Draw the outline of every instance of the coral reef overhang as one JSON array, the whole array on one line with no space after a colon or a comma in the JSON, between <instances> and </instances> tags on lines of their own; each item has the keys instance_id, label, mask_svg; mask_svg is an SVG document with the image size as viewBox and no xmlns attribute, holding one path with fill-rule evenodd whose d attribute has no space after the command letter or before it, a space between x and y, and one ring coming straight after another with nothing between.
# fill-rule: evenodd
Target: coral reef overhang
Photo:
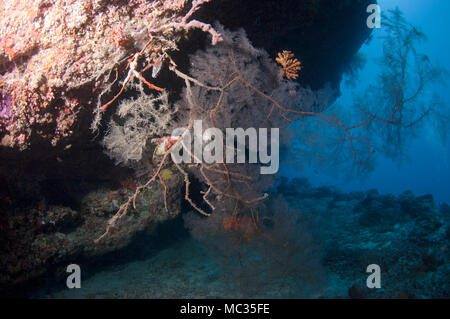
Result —
<instances>
[{"instance_id":1,"label":"coral reef overhang","mask_svg":"<svg viewBox=\"0 0 450 319\"><path fill-rule=\"evenodd\" d=\"M140 214L134 221L129 220L129 229L120 231L106 244L95 247L91 246L96 233L104 226L106 216L114 211L120 202L134 187L126 177L130 173L127 169L116 167L102 152L102 146L95 142L89 128L92 118L92 111L99 92L94 92L92 83L74 83L71 76L69 81L58 86L58 92L50 92L48 84L37 83L46 95L63 96L47 106L48 122L44 126L44 134L33 132L27 150L8 146L6 126L0 133L0 181L3 185L0 192L1 205L0 227L1 231L0 264L1 271L0 288L6 291L10 287L42 275L50 266L59 264L73 256L100 256L110 251L127 245L136 233L143 231L144 226L152 225L169 218L173 218L176 214L159 214L157 207L163 207L160 190L152 192L142 199ZM244 28L255 47L262 47L275 57L275 53L284 49L290 49L299 57L304 67L299 80L303 86L319 88L328 83L334 88L338 88L344 68L371 33L365 23L367 15L365 10L370 1L308 0L261 1L214 0L204 5L196 14L195 18L208 23L219 22L229 29ZM14 42L26 45L17 55L13 52L6 36L1 38L4 47L0 50L1 76L2 82L20 66L20 76L25 77L34 69L28 69L27 64L32 56L46 50L37 42L24 41L28 33L15 34ZM173 211L178 213L181 199L181 177L174 174L167 186L178 190L173 193ZM28 7L42 9L41 15L59 2L52 1L41 7L40 0ZM65 129L56 145L51 145L55 135L50 133L60 127ZM91 52L81 59L100 63L95 52ZM117 10L126 6L123 1L112 1L108 5ZM78 112L71 113L60 105L68 101L77 102L70 106ZM130 10L145 9L143 1L134 1L135 5ZM64 20L64 10L52 18ZM176 8L183 15L187 8ZM178 41L181 37L174 33L173 40ZM73 64L80 56L73 56ZM68 113L77 115L72 119ZM17 0L18 5L25 2Z\"/></svg>"}]
</instances>

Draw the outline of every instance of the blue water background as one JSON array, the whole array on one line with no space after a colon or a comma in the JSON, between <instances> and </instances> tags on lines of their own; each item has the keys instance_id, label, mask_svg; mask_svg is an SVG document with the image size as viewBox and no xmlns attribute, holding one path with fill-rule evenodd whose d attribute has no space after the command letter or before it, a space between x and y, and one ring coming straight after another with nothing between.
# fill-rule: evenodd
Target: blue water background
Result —
<instances>
[{"instance_id":1,"label":"blue water background","mask_svg":"<svg viewBox=\"0 0 450 319\"><path fill-rule=\"evenodd\" d=\"M437 203L450 202L450 141L444 147L431 131L426 131L421 138L414 140L409 147L410 155L410 160L399 165L386 158L380 158L376 169L366 178L362 180L356 178L350 181L340 178L331 176L313 167L306 168L303 172L284 167L280 168L282 175L290 178L295 177L307 177L314 186L330 185L338 187L344 191L361 191L376 189L381 193L399 194L407 190L411 190L417 195L432 193ZM446 0L378 0L383 12L398 6L407 20L427 35L428 40L418 45L419 51L428 54L432 61L450 71L450 19L450 1ZM341 97L335 102L339 105L351 105L355 93L364 92L365 88L375 81L379 68L375 60L382 56L382 29L376 29L373 34L373 40L363 46L359 51L365 55L367 62L365 66L360 72L357 87L350 87L343 82L341 86ZM446 104L450 107L450 88L437 84L433 89L438 93Z\"/></svg>"}]
</instances>

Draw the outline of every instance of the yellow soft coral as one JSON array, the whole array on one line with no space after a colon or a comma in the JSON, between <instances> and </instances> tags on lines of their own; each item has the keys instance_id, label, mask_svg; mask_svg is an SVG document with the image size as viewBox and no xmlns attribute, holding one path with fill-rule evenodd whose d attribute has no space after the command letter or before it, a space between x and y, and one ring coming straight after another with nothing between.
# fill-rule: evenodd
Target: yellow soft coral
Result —
<instances>
[{"instance_id":1,"label":"yellow soft coral","mask_svg":"<svg viewBox=\"0 0 450 319\"><path fill-rule=\"evenodd\" d=\"M283 52L279 53L278 52L278 57L275 59L282 67L285 75L287 79L297 79L298 77L298 71L301 70L301 62L296 59L294 55L291 51L284 50Z\"/></svg>"}]
</instances>

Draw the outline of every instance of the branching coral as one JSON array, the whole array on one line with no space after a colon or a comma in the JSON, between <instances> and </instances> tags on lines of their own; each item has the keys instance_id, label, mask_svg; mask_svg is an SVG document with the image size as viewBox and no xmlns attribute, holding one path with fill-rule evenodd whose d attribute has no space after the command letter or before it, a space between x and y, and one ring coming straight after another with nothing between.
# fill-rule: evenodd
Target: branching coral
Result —
<instances>
[{"instance_id":1,"label":"branching coral","mask_svg":"<svg viewBox=\"0 0 450 319\"><path fill-rule=\"evenodd\" d=\"M108 132L103 139L103 143L109 156L116 161L117 164L129 164L130 161L137 161L141 160L149 136L160 136L170 128L170 124L177 110L173 107L169 105L167 92L163 92L159 96L154 97L141 93L138 98L126 100L121 103L117 111L118 121L111 120ZM120 126L116 121L123 122Z\"/></svg>"},{"instance_id":2,"label":"branching coral","mask_svg":"<svg viewBox=\"0 0 450 319\"><path fill-rule=\"evenodd\" d=\"M192 29L198 28L210 33L212 36L212 45L215 45L222 40L221 34L214 30L211 25L206 24L196 20L188 21L191 17L200 7L203 3L211 1L209 0L193 0L191 10L182 18L181 22L174 22L163 25L157 28L147 30L150 35L161 33L169 29L181 29L187 32ZM163 91L163 89L155 86L147 81L137 70L138 64L138 60L152 43L153 38L152 35L148 41L140 51L132 56L128 61L128 73L118 94L115 95L112 100L105 104L101 108L103 111L121 95L128 83L133 81L134 78L137 78L144 83L151 89L158 91ZM163 56L162 54L152 63L143 68L144 72L148 68L155 66L157 69L161 64Z\"/></svg>"},{"instance_id":3,"label":"branching coral","mask_svg":"<svg viewBox=\"0 0 450 319\"><path fill-rule=\"evenodd\" d=\"M190 230L193 238L201 242L218 265L219 272L233 291L244 296L250 296L259 298L276 296L291 297L307 297L317 293L325 282L324 278L325 270L321 265L320 247L312 238L310 230L315 228L302 212L289 206L282 197L274 197L265 202L266 208L260 209L260 220L257 229L249 216L232 216L228 214L215 214L205 219L192 212L184 215L185 226Z\"/></svg>"},{"instance_id":4,"label":"branching coral","mask_svg":"<svg viewBox=\"0 0 450 319\"><path fill-rule=\"evenodd\" d=\"M433 64L428 56L418 51L417 43L426 39L425 35L406 21L399 9L389 12L384 16L383 55L379 60L380 70L375 82L368 87L363 95L357 96L352 106L333 105L322 115L338 119L344 125L345 129L336 122L322 122L313 117L296 125L297 131L294 136L289 155L305 163L330 170L332 174L343 174L354 178L354 174L365 175L373 170L378 156L382 155L395 160L401 160L411 154L407 148L408 142L424 133L424 127L429 132L435 132L445 144L449 130L450 109L432 90L434 86L444 82L444 70Z\"/></svg>"}]
</instances>

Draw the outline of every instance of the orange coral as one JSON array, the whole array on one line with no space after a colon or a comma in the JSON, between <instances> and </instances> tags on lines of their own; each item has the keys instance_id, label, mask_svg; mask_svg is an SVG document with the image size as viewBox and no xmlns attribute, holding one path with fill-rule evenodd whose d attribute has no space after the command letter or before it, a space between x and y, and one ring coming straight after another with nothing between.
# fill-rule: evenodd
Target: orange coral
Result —
<instances>
[{"instance_id":1,"label":"orange coral","mask_svg":"<svg viewBox=\"0 0 450 319\"><path fill-rule=\"evenodd\" d=\"M232 231L237 232L241 234L243 239L250 241L257 236L257 228L254 222L250 217L246 216L239 217L235 216L231 216L229 217L225 217L223 221L223 227L225 231Z\"/></svg>"},{"instance_id":2,"label":"orange coral","mask_svg":"<svg viewBox=\"0 0 450 319\"><path fill-rule=\"evenodd\" d=\"M298 71L301 70L301 62L296 59L294 55L291 51L284 50L283 52L279 53L278 52L278 57L275 59L277 63L279 63L282 67L285 75L287 79L297 79L298 77Z\"/></svg>"}]
</instances>

